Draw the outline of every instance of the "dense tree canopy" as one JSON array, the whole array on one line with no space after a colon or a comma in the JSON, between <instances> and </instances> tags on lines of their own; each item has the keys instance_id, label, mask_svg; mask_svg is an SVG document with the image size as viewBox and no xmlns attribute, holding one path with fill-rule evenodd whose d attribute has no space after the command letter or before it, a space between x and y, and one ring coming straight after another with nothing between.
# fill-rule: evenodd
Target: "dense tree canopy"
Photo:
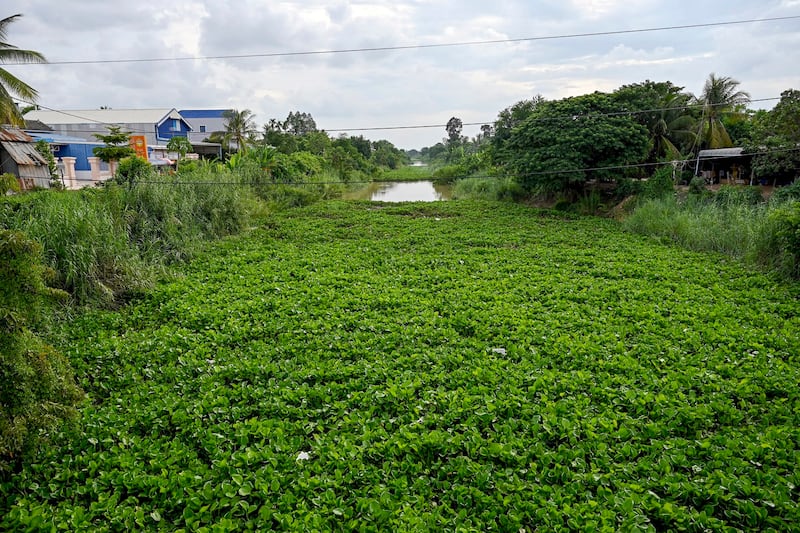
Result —
<instances>
[{"instance_id":1,"label":"dense tree canopy","mask_svg":"<svg viewBox=\"0 0 800 533\"><path fill-rule=\"evenodd\" d=\"M622 169L606 170L601 168L640 163L645 158L650 148L648 131L629 114L618 114L620 102L614 95L596 92L592 94L537 104L535 109L523 122L513 129L504 150L507 155L509 168L516 174L518 182L527 189L545 192L579 192L589 178L609 180L626 175Z\"/></svg>"}]
</instances>

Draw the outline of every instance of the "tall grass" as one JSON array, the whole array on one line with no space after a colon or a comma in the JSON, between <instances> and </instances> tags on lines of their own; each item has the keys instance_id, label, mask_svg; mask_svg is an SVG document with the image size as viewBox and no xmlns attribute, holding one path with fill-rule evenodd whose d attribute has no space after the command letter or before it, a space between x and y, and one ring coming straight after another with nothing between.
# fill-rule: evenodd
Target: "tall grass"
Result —
<instances>
[{"instance_id":1,"label":"tall grass","mask_svg":"<svg viewBox=\"0 0 800 533\"><path fill-rule=\"evenodd\" d=\"M453 185L452 196L453 199L476 199L506 201L518 201L525 197L525 192L519 184L517 184L513 178L489 177L474 177L456 180Z\"/></svg>"},{"instance_id":2,"label":"tall grass","mask_svg":"<svg viewBox=\"0 0 800 533\"><path fill-rule=\"evenodd\" d=\"M734 191L725 189L713 196L700 197L691 195L682 202L674 197L646 200L622 223L629 231L657 237L692 250L717 252L736 258L752 266L770 271L784 278L799 278L798 261L800 253L795 235L800 236L800 203L791 198L773 200L769 202L761 201L748 190Z\"/></svg>"},{"instance_id":3,"label":"tall grass","mask_svg":"<svg viewBox=\"0 0 800 533\"><path fill-rule=\"evenodd\" d=\"M0 226L21 231L42 244L46 261L56 273L56 285L68 291L77 303L111 303L126 295L149 287L162 266L190 258L203 241L235 233L246 227L255 199L249 186L238 184L236 175L223 173L209 165L197 165L191 171L170 176L153 173L142 177L134 184L110 183L102 188L77 191L46 191L8 202L0 212Z\"/></svg>"}]
</instances>

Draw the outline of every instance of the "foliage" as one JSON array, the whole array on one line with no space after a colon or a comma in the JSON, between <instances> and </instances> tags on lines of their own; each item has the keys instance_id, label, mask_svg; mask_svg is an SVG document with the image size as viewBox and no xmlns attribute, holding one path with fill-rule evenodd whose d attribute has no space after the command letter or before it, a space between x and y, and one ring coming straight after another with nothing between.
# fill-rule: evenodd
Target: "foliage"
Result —
<instances>
[{"instance_id":1,"label":"foliage","mask_svg":"<svg viewBox=\"0 0 800 533\"><path fill-rule=\"evenodd\" d=\"M653 174L642 186L641 197L649 199L663 198L674 194L675 190L675 184L673 180L673 167L670 165L661 165Z\"/></svg>"},{"instance_id":2,"label":"foliage","mask_svg":"<svg viewBox=\"0 0 800 533\"><path fill-rule=\"evenodd\" d=\"M497 121L494 124L494 133L491 139L491 153L492 163L499 166L505 166L513 159L508 142L514 129L535 112L537 106L546 101L541 95L537 95L529 100L523 100L499 112Z\"/></svg>"},{"instance_id":3,"label":"foliage","mask_svg":"<svg viewBox=\"0 0 800 533\"><path fill-rule=\"evenodd\" d=\"M191 152L193 148L191 143L187 137L181 136L173 136L168 142L166 146L169 152L174 152L179 154L179 160L184 159L187 153Z\"/></svg>"},{"instance_id":4,"label":"foliage","mask_svg":"<svg viewBox=\"0 0 800 533\"><path fill-rule=\"evenodd\" d=\"M22 231L43 245L46 264L55 271L54 284L68 292L77 303L111 305L138 293L152 285L157 270L161 265L188 260L203 241L239 232L248 225L249 188L238 186L219 186L220 182L234 183L237 177L229 174L218 175L217 170L205 165L192 172L185 172L175 179L164 175L156 181L143 180L131 187L121 187L114 182L101 189L62 192L48 191L29 196L26 201L12 204L7 200L0 204L0 226Z\"/></svg>"},{"instance_id":5,"label":"foliage","mask_svg":"<svg viewBox=\"0 0 800 533\"><path fill-rule=\"evenodd\" d=\"M0 194L4 195L10 192L20 192L21 188L18 178L12 173L4 173L0 175Z\"/></svg>"},{"instance_id":6,"label":"foliage","mask_svg":"<svg viewBox=\"0 0 800 533\"><path fill-rule=\"evenodd\" d=\"M783 276L794 279L800 279L800 201L790 201L779 205L768 213L768 231L763 244L757 251L757 256L760 261Z\"/></svg>"},{"instance_id":7,"label":"foliage","mask_svg":"<svg viewBox=\"0 0 800 533\"><path fill-rule=\"evenodd\" d=\"M105 144L105 146L93 148L93 153L104 162L119 161L127 157L134 156L136 151L130 146L130 133L122 131L120 126L111 125L107 126L108 134L94 134L94 137Z\"/></svg>"},{"instance_id":8,"label":"foliage","mask_svg":"<svg viewBox=\"0 0 800 533\"><path fill-rule=\"evenodd\" d=\"M42 139L41 139L36 142L36 149L45 159L47 161L48 169L50 176L50 182L49 184L51 188L63 188L63 186L56 161L49 143Z\"/></svg>"},{"instance_id":9,"label":"foliage","mask_svg":"<svg viewBox=\"0 0 800 533\"><path fill-rule=\"evenodd\" d=\"M645 158L650 147L647 130L628 115L610 114L618 109L618 102L613 95L594 93L588 95L537 104L535 111L516 128L512 132L507 144L508 164L522 186L528 190L549 193L579 193L590 176L600 180L611 180L627 174L624 170L602 170L603 168L639 162ZM590 172L586 168L599 169Z\"/></svg>"},{"instance_id":10,"label":"foliage","mask_svg":"<svg viewBox=\"0 0 800 533\"><path fill-rule=\"evenodd\" d=\"M105 530L532 531L791 530L800 518L796 495L800 326L795 291L712 255L694 253L620 232L613 221L566 218L512 204L453 202L375 207L369 204L332 202L275 214L261 230L220 243L147 298L118 313L93 313L75 318L62 341L92 402L83 409L80 436L66 440L0 488L0 529Z\"/></svg>"},{"instance_id":11,"label":"foliage","mask_svg":"<svg viewBox=\"0 0 800 533\"><path fill-rule=\"evenodd\" d=\"M64 357L33 334L31 328L36 327L54 302L66 295L48 287L45 282L50 273L42 264L42 247L20 232L0 229L0 327L0 431L0 481L16 470L67 421L76 416L75 406L81 397L81 393L74 383L69 366Z\"/></svg>"},{"instance_id":12,"label":"foliage","mask_svg":"<svg viewBox=\"0 0 800 533\"><path fill-rule=\"evenodd\" d=\"M800 91L794 90L787 90L782 93L780 102L771 110L765 114L757 115L753 123L750 142L745 146L745 153L755 154L752 163L753 170L757 178L779 180L786 182L792 182L800 173L800 151L798 147L800 140Z\"/></svg>"},{"instance_id":13,"label":"foliage","mask_svg":"<svg viewBox=\"0 0 800 533\"><path fill-rule=\"evenodd\" d=\"M742 108L750 101L750 96L746 91L737 90L740 82L730 77L719 77L711 73L704 86L700 101L703 105L704 124L703 129L703 147L713 149L731 147L733 143L722 121L723 115L741 113Z\"/></svg>"},{"instance_id":14,"label":"foliage","mask_svg":"<svg viewBox=\"0 0 800 533\"><path fill-rule=\"evenodd\" d=\"M634 112L633 118L648 129L650 135L651 149L648 160L654 162L665 158L671 160L679 159L682 153L687 153L693 147L696 136L696 125L699 119L689 107L693 98L691 94L682 92L684 88L675 86L670 82L655 82L648 80L644 82L622 86L614 93L624 110Z\"/></svg>"},{"instance_id":15,"label":"foliage","mask_svg":"<svg viewBox=\"0 0 800 533\"><path fill-rule=\"evenodd\" d=\"M677 201L674 197L649 201L638 207L625 222L625 227L634 232L655 236L694 250L720 252L744 261L753 267L763 269L783 278L797 278L800 273L797 268L800 251L797 239L799 212L796 201L774 198L769 204L762 200L758 187L723 187L714 197L696 196L683 203Z\"/></svg>"},{"instance_id":16,"label":"foliage","mask_svg":"<svg viewBox=\"0 0 800 533\"><path fill-rule=\"evenodd\" d=\"M225 147L229 149L232 148L238 152L246 152L249 139L255 135L257 130L254 120L254 115L251 110L247 109L238 110L236 109L231 109L223 112L222 116L225 120L225 130L222 134L220 139Z\"/></svg>"},{"instance_id":17,"label":"foliage","mask_svg":"<svg viewBox=\"0 0 800 533\"><path fill-rule=\"evenodd\" d=\"M459 199L486 200L497 201L520 201L526 196L525 192L519 184L511 178L505 177L474 177L460 179L454 182L454 187L452 193L452 199Z\"/></svg>"},{"instance_id":18,"label":"foliage","mask_svg":"<svg viewBox=\"0 0 800 533\"><path fill-rule=\"evenodd\" d=\"M13 98L15 97L30 102L35 102L38 97L37 91L5 69L0 68L0 124L9 124L17 126L24 126L24 120ZM0 65L7 63L47 63L45 57L40 53L35 51L22 49L6 42L10 25L21 17L21 13L0 19Z\"/></svg>"},{"instance_id":19,"label":"foliage","mask_svg":"<svg viewBox=\"0 0 800 533\"><path fill-rule=\"evenodd\" d=\"M130 187L134 187L139 182L143 180L145 181L154 175L153 169L150 162L136 155L132 155L124 158L120 161L116 171L115 180L118 184Z\"/></svg>"}]
</instances>

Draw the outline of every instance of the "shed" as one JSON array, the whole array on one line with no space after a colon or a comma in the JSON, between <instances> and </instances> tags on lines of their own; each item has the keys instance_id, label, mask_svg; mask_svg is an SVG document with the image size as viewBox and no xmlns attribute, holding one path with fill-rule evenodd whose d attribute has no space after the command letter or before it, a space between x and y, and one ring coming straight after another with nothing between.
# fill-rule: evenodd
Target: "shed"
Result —
<instances>
[{"instance_id":1,"label":"shed","mask_svg":"<svg viewBox=\"0 0 800 533\"><path fill-rule=\"evenodd\" d=\"M51 176L47 160L36 150L34 139L19 129L10 127L0 128L0 173L10 173L17 176L23 189L30 189L34 187L48 188Z\"/></svg>"},{"instance_id":2,"label":"shed","mask_svg":"<svg viewBox=\"0 0 800 533\"><path fill-rule=\"evenodd\" d=\"M716 183L745 184L752 180L751 168L752 155L745 154L743 148L739 147L712 149L699 150L697 164L697 174L705 178L706 182L710 184Z\"/></svg>"}]
</instances>

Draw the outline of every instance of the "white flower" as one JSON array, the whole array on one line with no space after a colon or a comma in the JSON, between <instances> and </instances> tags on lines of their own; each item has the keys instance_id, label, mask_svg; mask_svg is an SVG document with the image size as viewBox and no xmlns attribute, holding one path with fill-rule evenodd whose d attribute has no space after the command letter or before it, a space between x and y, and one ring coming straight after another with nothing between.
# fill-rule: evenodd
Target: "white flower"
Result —
<instances>
[{"instance_id":1,"label":"white flower","mask_svg":"<svg viewBox=\"0 0 800 533\"><path fill-rule=\"evenodd\" d=\"M310 455L307 451L302 451L298 453L296 460L297 461L303 461L308 460L310 459Z\"/></svg>"}]
</instances>

